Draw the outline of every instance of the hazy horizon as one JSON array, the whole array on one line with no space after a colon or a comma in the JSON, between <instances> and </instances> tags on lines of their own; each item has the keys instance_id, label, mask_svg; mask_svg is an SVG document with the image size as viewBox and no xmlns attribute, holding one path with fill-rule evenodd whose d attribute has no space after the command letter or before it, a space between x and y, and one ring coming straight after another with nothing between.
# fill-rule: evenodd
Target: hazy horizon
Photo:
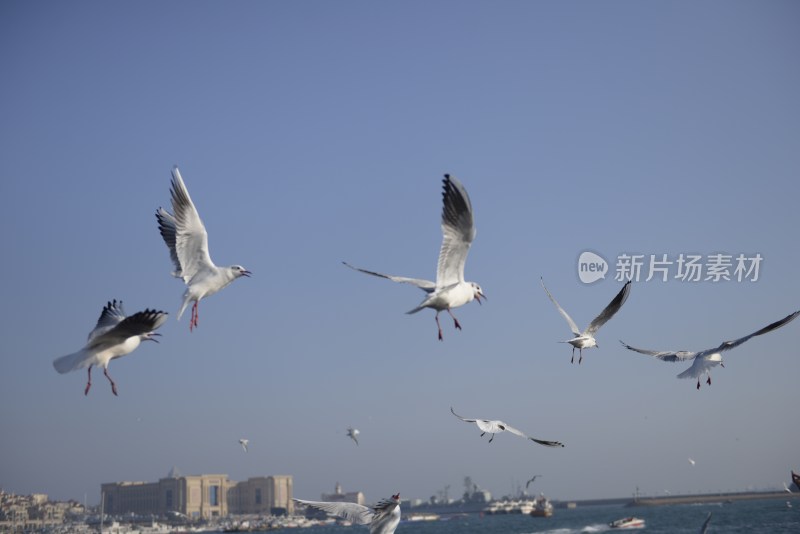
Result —
<instances>
[{"instance_id":1,"label":"hazy horizon","mask_svg":"<svg viewBox=\"0 0 800 534\"><path fill-rule=\"evenodd\" d=\"M338 483L373 502L398 492L405 498L428 499L448 486L459 497L465 475L497 497L541 473L531 490L559 500L647 495L780 488L800 466L797 397L799 320L723 354L726 367L712 370L712 386L675 378L691 363L667 363L626 350L618 341L653 350L701 350L753 332L800 309L796 231L800 160L800 5L795 2L472 2L311 2L4 2L0 7L0 64L3 68L0 176L5 309L0 328L0 487L17 494L43 492L58 500L98 498L102 482L157 481L175 465L184 474L223 473L236 480L281 473L294 476L294 497L315 499ZM471 196L477 232L466 266L466 278L480 284L489 299L453 310L464 330L441 313L444 341L438 341L432 310L406 316L424 297L419 289L354 272L340 262L395 275L433 279L440 243L441 179L446 172L458 177ZM188 316L175 320L185 286L176 279L154 215L159 206L169 207L170 168L177 164L209 233L210 255L218 265L241 264L254 273L200 303L198 328L190 334ZM120 391L116 398L99 368L85 397L85 370L59 376L51 361L81 348L107 300L122 299L128 314L151 307L169 312L159 344L146 344L108 367ZM583 251L598 254L614 269L620 256L671 260L668 282L641 275L621 311L597 333L598 348L584 350L583 364L570 364L569 328L542 290L539 278L583 329L623 286L612 274L591 284L581 283L577 262ZM705 263L718 254L735 259L761 257L757 279L691 282L676 278L679 256L699 255ZM489 440L450 413L450 407L465 417L500 419L537 438L562 441L565 448L549 449L504 432ZM349 425L361 430L358 447L345 434Z\"/></svg>"}]
</instances>

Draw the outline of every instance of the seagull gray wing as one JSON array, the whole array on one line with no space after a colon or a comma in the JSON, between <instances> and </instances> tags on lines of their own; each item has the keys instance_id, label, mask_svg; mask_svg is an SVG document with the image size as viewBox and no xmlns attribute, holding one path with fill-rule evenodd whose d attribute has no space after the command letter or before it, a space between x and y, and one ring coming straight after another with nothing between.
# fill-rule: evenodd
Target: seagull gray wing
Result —
<instances>
[{"instance_id":1,"label":"seagull gray wing","mask_svg":"<svg viewBox=\"0 0 800 534\"><path fill-rule=\"evenodd\" d=\"M131 337L142 335L153 331L160 327L166 320L168 315L166 312L147 309L145 311L139 312L127 317L108 330L96 336L87 344L87 348L97 348L101 346L115 345L122 342Z\"/></svg>"},{"instance_id":2,"label":"seagull gray wing","mask_svg":"<svg viewBox=\"0 0 800 534\"><path fill-rule=\"evenodd\" d=\"M593 336L597 330L615 315L626 301L630 292L631 285L631 281L628 281L614 298L598 316L590 323L585 332L585 334Z\"/></svg>"},{"instance_id":3,"label":"seagull gray wing","mask_svg":"<svg viewBox=\"0 0 800 534\"><path fill-rule=\"evenodd\" d=\"M502 421L497 421L498 427L502 430L508 431L514 434L527 439L529 436L517 429L513 427Z\"/></svg>"},{"instance_id":4,"label":"seagull gray wing","mask_svg":"<svg viewBox=\"0 0 800 534\"><path fill-rule=\"evenodd\" d=\"M435 283L431 281L397 276L384 274L360 268L353 266L348 263L343 261L342 263L346 266L352 269L363 273L401 283L406 283L417 287L428 293L430 293L434 291L436 287Z\"/></svg>"},{"instance_id":5,"label":"seagull gray wing","mask_svg":"<svg viewBox=\"0 0 800 534\"><path fill-rule=\"evenodd\" d=\"M460 182L449 174L445 174L443 181L443 195L442 226L443 238L438 261L436 287L442 288L464 281L464 268L468 252L476 233L474 226L471 202L466 190Z\"/></svg>"},{"instance_id":6,"label":"seagull gray wing","mask_svg":"<svg viewBox=\"0 0 800 534\"><path fill-rule=\"evenodd\" d=\"M540 477L542 475L536 474L538 475L535 475L530 479L526 482L526 489L528 488L530 484L536 480L536 478Z\"/></svg>"},{"instance_id":7,"label":"seagull gray wing","mask_svg":"<svg viewBox=\"0 0 800 534\"><path fill-rule=\"evenodd\" d=\"M551 447L564 447L566 446L562 443L557 441L553 441L543 440L531 437L528 437L528 439L537 443L544 446Z\"/></svg>"},{"instance_id":8,"label":"seagull gray wing","mask_svg":"<svg viewBox=\"0 0 800 534\"><path fill-rule=\"evenodd\" d=\"M102 334L125 319L125 315L122 302L115 299L106 304L103 309L95 327L89 334L88 339L90 341L95 337Z\"/></svg>"},{"instance_id":9,"label":"seagull gray wing","mask_svg":"<svg viewBox=\"0 0 800 534\"><path fill-rule=\"evenodd\" d=\"M628 349L639 353L655 357L663 361L675 362L688 360L696 357L701 353L688 351L656 351L636 348L631 346L620 340L621 344Z\"/></svg>"},{"instance_id":10,"label":"seagull gray wing","mask_svg":"<svg viewBox=\"0 0 800 534\"><path fill-rule=\"evenodd\" d=\"M479 421L476 419L471 419L465 418L455 413L453 408L451 406L451 413L457 417L458 418L465 422L469 422L471 423Z\"/></svg>"},{"instance_id":11,"label":"seagull gray wing","mask_svg":"<svg viewBox=\"0 0 800 534\"><path fill-rule=\"evenodd\" d=\"M375 516L375 512L371 509L365 506L356 503L344 502L325 502L309 501L298 499L292 499L295 501L330 513L351 521L355 524L369 524Z\"/></svg>"},{"instance_id":12,"label":"seagull gray wing","mask_svg":"<svg viewBox=\"0 0 800 534\"><path fill-rule=\"evenodd\" d=\"M159 231L167 246L175 269L172 274L178 278L182 278L182 270L176 247L176 242L177 230L175 217L160 206L156 213L156 215L159 227Z\"/></svg>"},{"instance_id":13,"label":"seagull gray wing","mask_svg":"<svg viewBox=\"0 0 800 534\"><path fill-rule=\"evenodd\" d=\"M392 499L383 499L372 507L375 513L375 521L377 521L381 518L388 516L399 504L398 500Z\"/></svg>"},{"instance_id":14,"label":"seagull gray wing","mask_svg":"<svg viewBox=\"0 0 800 534\"><path fill-rule=\"evenodd\" d=\"M550 447L564 447L564 445L560 442L555 441L543 440L531 437L517 429L501 421L498 422L498 423L501 430L505 430L510 432L514 434L535 442L542 445Z\"/></svg>"},{"instance_id":15,"label":"seagull gray wing","mask_svg":"<svg viewBox=\"0 0 800 534\"><path fill-rule=\"evenodd\" d=\"M171 194L171 199L175 224L175 251L180 267L180 273L186 284L199 272L216 267L209 256L207 232L191 199L177 167L172 169Z\"/></svg>"},{"instance_id":16,"label":"seagull gray wing","mask_svg":"<svg viewBox=\"0 0 800 534\"><path fill-rule=\"evenodd\" d=\"M561 315L562 315L569 325L572 332L575 336L581 336L581 333L575 322L572 319L567 313L558 303L547 289L543 282L543 278L540 278L541 284L544 289L546 293Z\"/></svg>"},{"instance_id":17,"label":"seagull gray wing","mask_svg":"<svg viewBox=\"0 0 800 534\"><path fill-rule=\"evenodd\" d=\"M779 320L774 322L764 327L757 331L738 339L730 341L726 341L717 347L712 349L708 349L700 352L701 355L716 353L732 349L744 343L753 337L763 335L779 328L787 324L796 318L800 314L800 310L799 310Z\"/></svg>"}]
</instances>

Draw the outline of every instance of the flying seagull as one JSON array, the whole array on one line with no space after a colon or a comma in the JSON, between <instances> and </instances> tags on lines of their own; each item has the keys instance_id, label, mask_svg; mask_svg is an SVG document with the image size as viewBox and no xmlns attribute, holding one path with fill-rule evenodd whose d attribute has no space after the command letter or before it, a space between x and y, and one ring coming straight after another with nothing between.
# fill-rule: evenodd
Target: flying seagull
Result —
<instances>
[{"instance_id":1,"label":"flying seagull","mask_svg":"<svg viewBox=\"0 0 800 534\"><path fill-rule=\"evenodd\" d=\"M239 443L240 443L244 451L244 452L248 452L248 448L249 440L247 439L239 439Z\"/></svg>"},{"instance_id":2,"label":"flying seagull","mask_svg":"<svg viewBox=\"0 0 800 534\"><path fill-rule=\"evenodd\" d=\"M688 458L688 461L693 467L696 463L696 461L691 458Z\"/></svg>"},{"instance_id":3,"label":"flying seagull","mask_svg":"<svg viewBox=\"0 0 800 534\"><path fill-rule=\"evenodd\" d=\"M358 446L358 441L357 437L360 433L360 431L359 430L352 427L348 427L347 432L347 436L350 437Z\"/></svg>"},{"instance_id":4,"label":"flying seagull","mask_svg":"<svg viewBox=\"0 0 800 534\"><path fill-rule=\"evenodd\" d=\"M535 475L530 479L526 482L526 490L527 490L530 484L535 481L535 479L543 475Z\"/></svg>"},{"instance_id":5,"label":"flying seagull","mask_svg":"<svg viewBox=\"0 0 800 534\"><path fill-rule=\"evenodd\" d=\"M400 502L400 493L394 495L389 499L385 499L371 507L349 502L322 502L292 499L296 502L319 509L338 516L360 525L369 525L370 534L393 534L398 526L401 517Z\"/></svg>"},{"instance_id":6,"label":"flying seagull","mask_svg":"<svg viewBox=\"0 0 800 534\"><path fill-rule=\"evenodd\" d=\"M469 249L476 233L473 221L473 213L470 200L465 187L454 177L445 173L443 181L443 205L441 226L443 234L443 239L439 255L436 282L426 280L402 277L384 274L359 268L343 262L347 266L360 272L402 283L407 283L415 286L427 293L427 297L415 308L406 313L413 314L425 308L430 308L436 310L435 318L438 330L438 339L443 340L442 331L438 318L440 311L447 311L453 319L455 328L460 330L461 326L451 310L475 300L481 303L481 297L486 298L480 286L476 283L464 281L464 268Z\"/></svg>"},{"instance_id":7,"label":"flying seagull","mask_svg":"<svg viewBox=\"0 0 800 534\"><path fill-rule=\"evenodd\" d=\"M576 324L563 308L557 302L547 289L541 278L541 284L548 296L559 312L568 323L575 338L562 342L572 344L572 357L571 362L574 362L574 352L575 348L579 348L579 365L582 361L582 349L587 348L598 347L594 335L599 329L617 313L627 299L630 292L631 281L626 282L624 286L614 298L606 307L589 325L585 330L581 333Z\"/></svg>"},{"instance_id":8,"label":"flying seagull","mask_svg":"<svg viewBox=\"0 0 800 534\"><path fill-rule=\"evenodd\" d=\"M193 301L190 331L198 325L198 304L200 300L219 291L241 276L250 276L251 272L239 265L233 265L229 267L219 267L214 264L209 254L207 232L176 166L172 168L171 199L173 214L160 207L156 213L160 232L169 250L175 269L172 275L183 280L187 286L177 318L181 317L189 303Z\"/></svg>"},{"instance_id":9,"label":"flying seagull","mask_svg":"<svg viewBox=\"0 0 800 534\"><path fill-rule=\"evenodd\" d=\"M124 356L134 351L142 341L157 341L154 336L161 335L154 332L166 321L168 313L147 309L129 316L125 315L121 301L112 300L104 307L96 326L90 333L86 345L79 351L56 359L53 363L54 368L62 374L75 370L88 367L88 381L84 392L87 396L91 385L91 370L94 365L102 366L105 374L111 385L113 395L117 395L116 384L108 373L108 366L111 360Z\"/></svg>"},{"instance_id":10,"label":"flying seagull","mask_svg":"<svg viewBox=\"0 0 800 534\"><path fill-rule=\"evenodd\" d=\"M504 431L508 431L514 434L548 447L565 447L561 442L542 440L531 437L502 421L498 420L474 419L465 418L455 413L451 406L451 413L464 422L475 423L482 432L481 437L488 433L492 434L488 443L492 443L495 434Z\"/></svg>"},{"instance_id":11,"label":"flying seagull","mask_svg":"<svg viewBox=\"0 0 800 534\"><path fill-rule=\"evenodd\" d=\"M703 350L698 352L684 351L656 351L640 349L630 346L620 340L623 346L630 350L655 357L663 361L675 362L693 360L691 366L676 377L681 378L697 378L697 389L700 389L700 378L703 374L707 375L707 385L711 384L710 370L717 365L724 366L721 353L739 346L753 337L768 333L781 327L792 321L800 314L799 310L778 321L774 322L759 330L748 335L735 340L725 341L715 348Z\"/></svg>"}]
</instances>

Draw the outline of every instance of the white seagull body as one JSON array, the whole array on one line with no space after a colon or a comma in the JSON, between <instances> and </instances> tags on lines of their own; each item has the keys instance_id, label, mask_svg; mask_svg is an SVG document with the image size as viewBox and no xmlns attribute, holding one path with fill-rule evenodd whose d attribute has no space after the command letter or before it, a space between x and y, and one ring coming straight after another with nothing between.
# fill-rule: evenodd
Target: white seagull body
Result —
<instances>
[{"instance_id":1,"label":"white seagull body","mask_svg":"<svg viewBox=\"0 0 800 534\"><path fill-rule=\"evenodd\" d=\"M439 255L436 282L384 274L355 267L345 262L346 266L364 273L398 282L411 284L423 290L428 296L416 307L406 313L413 314L425 308L436 309L435 319L437 324L439 340L443 338L438 316L441 311L446 311L453 317L455 328L461 330L461 325L450 310L476 300L481 303L481 297L486 298L478 284L464 280L464 268L469 249L476 233L474 225L471 202L466 190L460 182L446 173L443 180L443 207L441 224L443 239Z\"/></svg>"},{"instance_id":2,"label":"white seagull body","mask_svg":"<svg viewBox=\"0 0 800 534\"><path fill-rule=\"evenodd\" d=\"M356 444L357 445L359 444L357 438L360 433L360 431L359 430L352 427L348 427L347 432L347 436L351 438Z\"/></svg>"},{"instance_id":3,"label":"white seagull body","mask_svg":"<svg viewBox=\"0 0 800 534\"><path fill-rule=\"evenodd\" d=\"M198 304L200 300L219 291L241 276L250 276L250 272L241 266L217 267L211 259L208 248L208 234L191 199L177 167L172 167L171 196L172 214L160 207L156 213L160 232L169 250L175 269L172 273L176 278L182 278L187 287L177 318L181 317L189 303L193 302L190 332L198 323Z\"/></svg>"},{"instance_id":4,"label":"white seagull body","mask_svg":"<svg viewBox=\"0 0 800 534\"><path fill-rule=\"evenodd\" d=\"M90 333L85 347L79 351L56 359L53 363L54 368L61 374L83 368L88 368L88 381L84 392L86 396L91 386L91 370L94 365L102 366L105 374L111 385L113 394L117 395L116 385L107 370L111 360L132 353L144 340L157 341L154 336L161 335L153 332L167 320L167 313L148 309L126 317L121 301L112 300L104 307L96 326Z\"/></svg>"},{"instance_id":5,"label":"white seagull body","mask_svg":"<svg viewBox=\"0 0 800 534\"><path fill-rule=\"evenodd\" d=\"M623 346L630 350L655 357L662 361L676 362L692 360L692 366L676 376L679 378L697 378L697 389L700 389L700 376L707 375L707 385L711 384L710 370L718 365L724 366L721 353L739 346L753 337L765 334L784 326L800 315L800 311L796 311L782 319L770 324L759 330L741 338L721 343L718 347L695 352L689 351L655 351L635 348L620 340Z\"/></svg>"},{"instance_id":6,"label":"white seagull body","mask_svg":"<svg viewBox=\"0 0 800 534\"><path fill-rule=\"evenodd\" d=\"M244 452L248 452L248 448L249 440L247 439L239 439L239 442L242 447L244 451Z\"/></svg>"},{"instance_id":7,"label":"white seagull body","mask_svg":"<svg viewBox=\"0 0 800 534\"><path fill-rule=\"evenodd\" d=\"M504 431L508 431L516 435L527 439L548 447L564 447L563 443L556 441L543 440L531 437L502 421L498 420L475 419L465 418L455 413L451 406L451 413L464 422L475 423L482 432L481 438L487 433L492 434L488 443L492 443L495 434Z\"/></svg>"},{"instance_id":8,"label":"white seagull body","mask_svg":"<svg viewBox=\"0 0 800 534\"><path fill-rule=\"evenodd\" d=\"M571 362L574 362L574 352L575 348L579 348L579 365L582 361L582 349L587 348L598 347L594 335L601 327L617 313L627 299L630 292L631 281L628 281L610 303L606 307L589 325L582 333L576 324L563 308L562 308L546 288L542 278L541 283L548 296L559 312L568 323L572 332L575 337L563 342L573 345Z\"/></svg>"},{"instance_id":9,"label":"white seagull body","mask_svg":"<svg viewBox=\"0 0 800 534\"><path fill-rule=\"evenodd\" d=\"M292 499L307 506L311 506L346 519L357 525L369 525L370 534L393 534L401 520L400 499L399 493L388 499L383 500L371 507L364 506L356 503L344 502L325 502L309 501L298 499Z\"/></svg>"}]
</instances>

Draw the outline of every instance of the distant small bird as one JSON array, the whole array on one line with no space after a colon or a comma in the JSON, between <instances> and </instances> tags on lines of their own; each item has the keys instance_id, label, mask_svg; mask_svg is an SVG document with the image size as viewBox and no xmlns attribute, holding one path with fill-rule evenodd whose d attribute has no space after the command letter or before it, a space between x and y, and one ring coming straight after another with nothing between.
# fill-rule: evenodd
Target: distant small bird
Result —
<instances>
[{"instance_id":1,"label":"distant small bird","mask_svg":"<svg viewBox=\"0 0 800 534\"><path fill-rule=\"evenodd\" d=\"M249 277L252 273L239 265L233 265L229 267L219 267L214 264L209 254L207 232L191 199L177 167L173 167L171 186L171 202L174 215L159 206L156 214L160 232L169 250L175 269L172 275L183 280L187 286L177 318L180 319L189 303L193 302L190 331L198 325L198 305L200 300L219 291L241 276Z\"/></svg>"},{"instance_id":2,"label":"distant small bird","mask_svg":"<svg viewBox=\"0 0 800 534\"><path fill-rule=\"evenodd\" d=\"M359 430L352 427L348 427L347 432L347 436L351 438L356 444L356 445L360 444L358 442L357 436L361 433L360 432Z\"/></svg>"},{"instance_id":3,"label":"distant small bird","mask_svg":"<svg viewBox=\"0 0 800 534\"><path fill-rule=\"evenodd\" d=\"M699 532L699 534L706 534L712 516L712 512L709 512Z\"/></svg>"},{"instance_id":4,"label":"distant small bird","mask_svg":"<svg viewBox=\"0 0 800 534\"><path fill-rule=\"evenodd\" d=\"M129 316L125 315L121 301L112 300L105 306L95 327L90 333L85 347L79 351L56 359L53 363L55 369L62 374L75 370L88 367L88 381L84 392L87 396L91 385L91 370L94 365L102 366L105 374L111 385L113 395L117 395L116 384L108 373L108 366L111 360L124 356L134 351L142 341L157 341L154 336L161 336L155 332L167 319L167 312L147 309Z\"/></svg>"},{"instance_id":5,"label":"distant small bird","mask_svg":"<svg viewBox=\"0 0 800 534\"><path fill-rule=\"evenodd\" d=\"M248 452L248 448L249 440L247 439L239 439L239 443L240 443L244 451L244 452Z\"/></svg>"},{"instance_id":6,"label":"distant small bird","mask_svg":"<svg viewBox=\"0 0 800 534\"><path fill-rule=\"evenodd\" d=\"M689 463L693 466L696 464L696 461L691 458L688 458Z\"/></svg>"},{"instance_id":7,"label":"distant small bird","mask_svg":"<svg viewBox=\"0 0 800 534\"><path fill-rule=\"evenodd\" d=\"M473 214L470 200L465 187L454 177L445 173L443 183L443 207L441 224L443 236L438 262L436 282L384 274L355 267L343 261L344 265L360 272L402 283L408 283L425 291L428 295L418 306L406 313L413 314L425 308L430 308L436 310L435 318L438 330L438 340L443 340L442 330L438 318L440 311L447 311L453 319L455 328L461 331L461 325L450 310L476 300L481 304L481 297L486 298L480 286L472 282L466 282L464 278L464 269L467 256L476 232L473 222Z\"/></svg>"},{"instance_id":8,"label":"distant small bird","mask_svg":"<svg viewBox=\"0 0 800 534\"><path fill-rule=\"evenodd\" d=\"M721 353L734 348L744 343L753 337L765 334L784 326L796 318L800 314L799 310L753 333L735 340L724 342L717 347L696 352L686 351L655 351L635 348L620 340L623 346L632 351L647 355L653 356L663 361L675 362L692 360L692 366L676 376L679 378L697 378L697 390L701 389L700 378L704 373L707 377L706 383L711 386L710 370L717 365L724 367Z\"/></svg>"},{"instance_id":9,"label":"distant small bird","mask_svg":"<svg viewBox=\"0 0 800 534\"><path fill-rule=\"evenodd\" d=\"M400 497L399 493L388 499L383 500L371 507L349 502L322 502L292 499L296 502L319 509L346 519L357 525L369 525L370 534L393 534L401 520Z\"/></svg>"},{"instance_id":10,"label":"distant small bird","mask_svg":"<svg viewBox=\"0 0 800 534\"><path fill-rule=\"evenodd\" d=\"M618 312L627 299L630 292L631 285L631 281L626 282L622 288L607 306L589 325L582 333L576 324L563 308L561 307L544 285L543 279L541 279L541 284L546 293L557 309L569 325L571 330L575 337L561 343L569 343L572 347L572 354L571 363L574 363L574 352L575 348L579 348L579 365L582 361L582 349L587 348L598 347L596 340L594 336L597 331Z\"/></svg>"},{"instance_id":11,"label":"distant small bird","mask_svg":"<svg viewBox=\"0 0 800 534\"><path fill-rule=\"evenodd\" d=\"M530 479L526 482L526 490L527 490L530 484L536 480L536 478L540 477L542 475L537 475L539 474L535 475Z\"/></svg>"},{"instance_id":12,"label":"distant small bird","mask_svg":"<svg viewBox=\"0 0 800 534\"><path fill-rule=\"evenodd\" d=\"M489 443L493 442L494 434L504 431L508 431L514 434L548 447L564 447L563 443L556 441L550 441L538 439L528 436L522 432L502 421L498 420L473 419L465 418L455 413L451 406L451 413L458 418L465 422L477 424L478 428L482 431L481 438L487 433L491 434Z\"/></svg>"}]
</instances>

